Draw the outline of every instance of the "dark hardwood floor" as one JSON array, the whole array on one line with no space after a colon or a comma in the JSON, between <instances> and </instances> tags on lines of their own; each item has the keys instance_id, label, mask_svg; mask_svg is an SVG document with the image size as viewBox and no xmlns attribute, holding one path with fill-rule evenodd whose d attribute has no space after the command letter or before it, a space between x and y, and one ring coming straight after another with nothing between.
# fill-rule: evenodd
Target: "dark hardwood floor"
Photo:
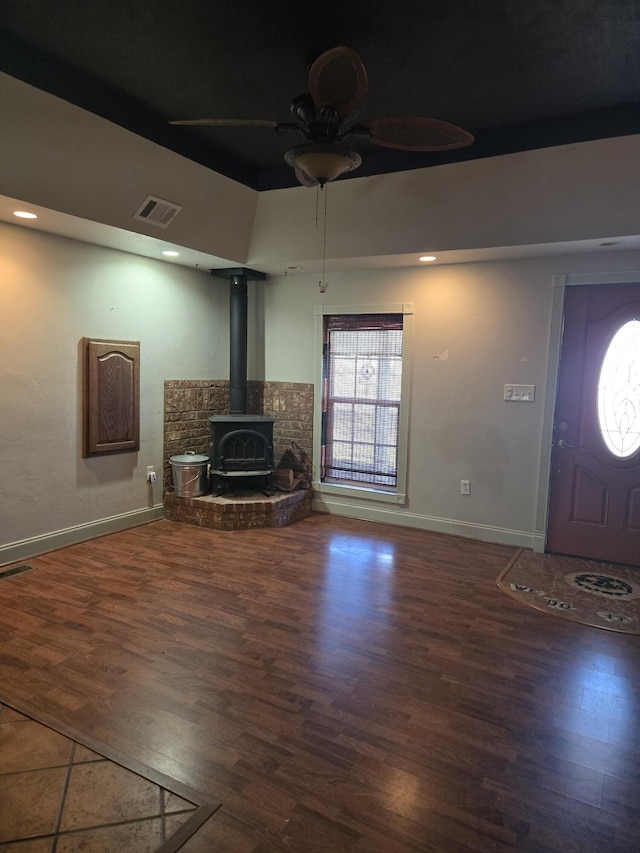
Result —
<instances>
[{"instance_id":1,"label":"dark hardwood floor","mask_svg":"<svg viewBox=\"0 0 640 853\"><path fill-rule=\"evenodd\" d=\"M223 805L184 847L183 851L255 851L259 853L365 851L380 853L526 850L541 853L640 850L640 639L576 624L526 608L497 589L496 578L516 549L434 534L317 514L285 529L221 532L161 521L24 561L34 569L0 581L0 695L53 719L195 789Z\"/></svg>"}]
</instances>

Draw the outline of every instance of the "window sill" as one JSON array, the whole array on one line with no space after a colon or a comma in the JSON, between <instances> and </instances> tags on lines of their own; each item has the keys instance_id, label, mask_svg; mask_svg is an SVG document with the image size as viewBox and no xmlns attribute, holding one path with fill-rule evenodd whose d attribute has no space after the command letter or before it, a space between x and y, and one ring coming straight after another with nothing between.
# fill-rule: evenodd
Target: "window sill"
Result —
<instances>
[{"instance_id":1,"label":"window sill","mask_svg":"<svg viewBox=\"0 0 640 853\"><path fill-rule=\"evenodd\" d=\"M399 505L406 503L406 495L402 493L379 490L369 487L358 487L351 485L330 484L321 482L314 482L312 486L314 491L320 494L352 498L375 501Z\"/></svg>"}]
</instances>

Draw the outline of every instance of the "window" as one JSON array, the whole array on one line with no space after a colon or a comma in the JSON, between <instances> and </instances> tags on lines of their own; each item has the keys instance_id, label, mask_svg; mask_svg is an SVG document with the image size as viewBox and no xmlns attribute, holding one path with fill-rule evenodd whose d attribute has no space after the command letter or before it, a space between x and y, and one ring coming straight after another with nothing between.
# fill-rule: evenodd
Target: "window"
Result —
<instances>
[{"instance_id":1,"label":"window","mask_svg":"<svg viewBox=\"0 0 640 853\"><path fill-rule=\"evenodd\" d=\"M318 477L318 487L335 487L342 493L348 488L363 496L404 502L406 442L406 399L408 395L407 336L407 316L402 305L394 311L341 311L324 308L318 332L322 342L322 377L320 398L317 402L321 408Z\"/></svg>"},{"instance_id":2,"label":"window","mask_svg":"<svg viewBox=\"0 0 640 853\"><path fill-rule=\"evenodd\" d=\"M626 458L632 456L640 446L640 320L631 320L620 327L609 344L602 364L598 385L598 419L602 438L610 452L618 458Z\"/></svg>"}]
</instances>

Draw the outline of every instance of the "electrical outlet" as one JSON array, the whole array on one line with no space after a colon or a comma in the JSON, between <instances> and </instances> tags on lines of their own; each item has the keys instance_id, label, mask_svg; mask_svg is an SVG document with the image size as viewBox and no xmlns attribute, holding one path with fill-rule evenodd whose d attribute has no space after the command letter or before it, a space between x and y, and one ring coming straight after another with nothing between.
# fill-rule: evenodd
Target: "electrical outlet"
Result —
<instances>
[{"instance_id":1,"label":"electrical outlet","mask_svg":"<svg viewBox=\"0 0 640 853\"><path fill-rule=\"evenodd\" d=\"M147 482L153 484L157 482L157 476L155 471L154 466L147 466Z\"/></svg>"},{"instance_id":2,"label":"electrical outlet","mask_svg":"<svg viewBox=\"0 0 640 853\"><path fill-rule=\"evenodd\" d=\"M460 493L463 495L469 495L470 493L470 481L468 480L461 480L460 483Z\"/></svg>"}]
</instances>

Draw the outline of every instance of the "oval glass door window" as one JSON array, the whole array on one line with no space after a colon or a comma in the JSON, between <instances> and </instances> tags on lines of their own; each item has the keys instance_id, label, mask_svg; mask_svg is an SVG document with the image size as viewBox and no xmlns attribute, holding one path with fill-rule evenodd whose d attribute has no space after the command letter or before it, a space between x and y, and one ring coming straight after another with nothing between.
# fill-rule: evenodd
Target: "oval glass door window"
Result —
<instances>
[{"instance_id":1,"label":"oval glass door window","mask_svg":"<svg viewBox=\"0 0 640 853\"><path fill-rule=\"evenodd\" d=\"M611 340L603 360L597 390L599 428L604 442L609 451L618 458L627 458L640 448L640 320L630 320L620 327Z\"/></svg>"}]
</instances>

